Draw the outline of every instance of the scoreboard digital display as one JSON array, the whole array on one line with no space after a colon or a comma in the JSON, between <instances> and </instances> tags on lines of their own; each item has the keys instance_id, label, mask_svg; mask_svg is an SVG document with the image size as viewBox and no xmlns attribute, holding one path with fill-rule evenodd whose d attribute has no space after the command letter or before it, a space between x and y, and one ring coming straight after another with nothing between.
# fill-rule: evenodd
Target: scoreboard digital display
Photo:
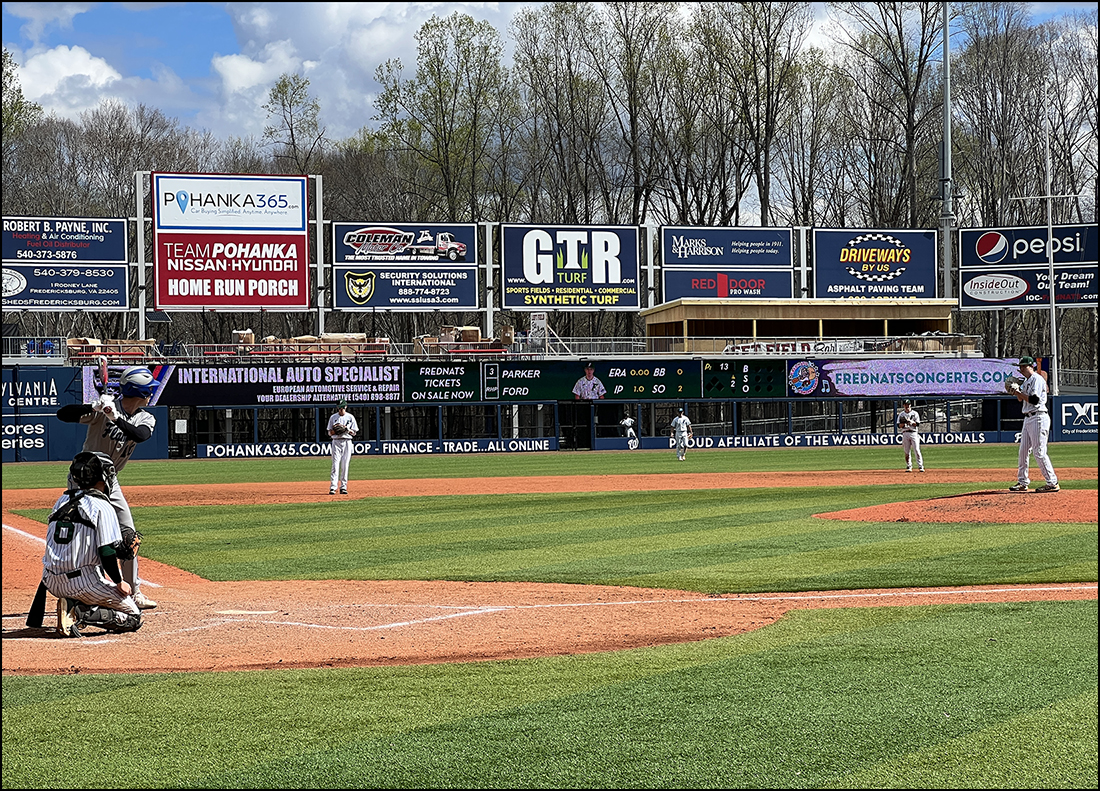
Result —
<instances>
[{"instance_id":1,"label":"scoreboard digital display","mask_svg":"<svg viewBox=\"0 0 1100 791\"><path fill-rule=\"evenodd\" d=\"M728 359L710 360L703 362L703 398L784 398L787 390L786 363L784 359L760 359Z\"/></svg>"},{"instance_id":2,"label":"scoreboard digital display","mask_svg":"<svg viewBox=\"0 0 1100 791\"><path fill-rule=\"evenodd\" d=\"M690 360L627 360L592 361L593 377L604 390L603 400L659 400L696 399L701 397L701 362ZM482 394L485 401L575 401L574 388L586 376L584 361L565 362L549 361L527 362L504 361L482 363ZM590 391L598 385L589 385L583 389Z\"/></svg>"}]
</instances>

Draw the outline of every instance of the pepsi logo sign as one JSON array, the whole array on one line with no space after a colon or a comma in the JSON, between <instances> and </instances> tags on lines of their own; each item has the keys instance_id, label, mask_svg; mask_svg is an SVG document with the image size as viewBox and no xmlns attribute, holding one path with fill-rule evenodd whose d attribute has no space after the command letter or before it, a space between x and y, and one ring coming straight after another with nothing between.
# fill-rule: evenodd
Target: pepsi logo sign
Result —
<instances>
[{"instance_id":1,"label":"pepsi logo sign","mask_svg":"<svg viewBox=\"0 0 1100 791\"><path fill-rule=\"evenodd\" d=\"M1006 257L1009 250L1009 241L1001 232L991 231L981 235L978 239L975 246L976 253L983 262L991 264L999 263Z\"/></svg>"},{"instance_id":2,"label":"pepsi logo sign","mask_svg":"<svg viewBox=\"0 0 1100 791\"><path fill-rule=\"evenodd\" d=\"M1027 281L1015 275L994 273L982 275L973 278L963 285L963 290L966 295L974 299L986 302L1004 302L1016 299L1026 294L1030 288Z\"/></svg>"}]
</instances>

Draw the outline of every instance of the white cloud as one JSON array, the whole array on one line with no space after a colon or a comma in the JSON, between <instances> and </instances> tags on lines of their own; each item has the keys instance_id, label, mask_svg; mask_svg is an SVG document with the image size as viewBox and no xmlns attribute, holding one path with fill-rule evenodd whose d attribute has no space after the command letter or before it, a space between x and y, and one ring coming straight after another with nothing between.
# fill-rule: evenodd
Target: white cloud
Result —
<instances>
[{"instance_id":1,"label":"white cloud","mask_svg":"<svg viewBox=\"0 0 1100 791\"><path fill-rule=\"evenodd\" d=\"M58 46L52 49L31 55L19 70L20 85L28 99L41 103L48 109L56 109L65 115L95 106L103 96L104 89L121 80L122 76L103 59L95 57L81 47Z\"/></svg>"},{"instance_id":2,"label":"white cloud","mask_svg":"<svg viewBox=\"0 0 1100 791\"><path fill-rule=\"evenodd\" d=\"M54 24L63 29L71 28L74 17L91 9L96 3L25 3L16 2L5 4L5 11L28 22L21 27L21 33L35 43L40 41L46 28Z\"/></svg>"}]
</instances>

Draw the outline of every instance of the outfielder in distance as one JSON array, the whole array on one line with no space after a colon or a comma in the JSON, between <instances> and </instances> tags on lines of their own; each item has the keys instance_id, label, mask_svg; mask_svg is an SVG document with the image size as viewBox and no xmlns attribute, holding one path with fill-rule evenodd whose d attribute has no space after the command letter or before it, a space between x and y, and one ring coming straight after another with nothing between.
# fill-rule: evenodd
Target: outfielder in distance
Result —
<instances>
[{"instance_id":1,"label":"outfielder in distance","mask_svg":"<svg viewBox=\"0 0 1100 791\"><path fill-rule=\"evenodd\" d=\"M637 434L634 428L635 421L628 411L622 420L619 421L620 425L623 427L628 440L628 448L631 450L637 449L639 445Z\"/></svg>"},{"instance_id":2,"label":"outfielder in distance","mask_svg":"<svg viewBox=\"0 0 1100 791\"><path fill-rule=\"evenodd\" d=\"M112 461L114 470L106 487L106 491L124 535L136 530L130 508L118 482L117 478L139 443L147 441L152 435L156 421L152 414L144 410L155 390L157 382L150 370L143 366L131 366L124 369L119 379L122 400L116 402L112 394L104 392L90 404L75 404L61 407L55 415L64 422L85 424L88 428L82 451L103 453ZM155 608L158 603L141 593L138 572L138 559L136 555L121 562L122 575L131 588L134 601L141 610ZM76 483L70 479L70 489Z\"/></svg>"},{"instance_id":3,"label":"outfielder in distance","mask_svg":"<svg viewBox=\"0 0 1100 791\"><path fill-rule=\"evenodd\" d=\"M115 485L115 469L110 457L103 453L83 451L75 456L70 468L70 486L56 502L49 518L43 566L43 583L48 591L58 597L58 632L67 637L82 637L81 626L94 625L111 632L129 632L138 630L142 624L140 609L131 595L131 587L122 577L118 561L134 554L141 537L132 531L130 544L123 538L114 506L106 492Z\"/></svg>"},{"instance_id":4,"label":"outfielder in distance","mask_svg":"<svg viewBox=\"0 0 1100 791\"><path fill-rule=\"evenodd\" d=\"M686 461L686 449L688 440L693 437L692 425L690 420L686 415L684 409L680 408L676 417L671 422L673 436L677 453L677 457L679 461Z\"/></svg>"},{"instance_id":5,"label":"outfielder in distance","mask_svg":"<svg viewBox=\"0 0 1100 791\"><path fill-rule=\"evenodd\" d=\"M918 413L912 409L912 403L910 399L904 399L902 409L898 414L897 425L902 434L902 446L905 458L906 472L912 472L912 462L911 455L915 456L919 472L925 471L922 453L920 446L921 440L919 432L920 417Z\"/></svg>"},{"instance_id":6,"label":"outfielder in distance","mask_svg":"<svg viewBox=\"0 0 1100 791\"><path fill-rule=\"evenodd\" d=\"M347 410L347 400L341 399L338 403L338 410L330 416L327 426L327 430L330 437L332 463L329 495L336 495L338 486L340 494L347 494L348 473L353 444L352 440L359 429L356 419Z\"/></svg>"},{"instance_id":7,"label":"outfielder in distance","mask_svg":"<svg viewBox=\"0 0 1100 791\"><path fill-rule=\"evenodd\" d=\"M1029 469L1029 454L1034 456L1046 483L1034 490L1039 493L1054 493L1060 491L1057 476L1047 454L1047 445L1051 422L1048 410L1048 390L1046 382L1037 372L1035 359L1025 355L1019 361L1019 370L1023 377L1022 382L1010 377L1005 382L1006 391L1015 396L1022 405L1024 419L1020 437L1020 446L1018 462L1018 481L1008 489L1013 492L1027 492L1030 484Z\"/></svg>"}]
</instances>

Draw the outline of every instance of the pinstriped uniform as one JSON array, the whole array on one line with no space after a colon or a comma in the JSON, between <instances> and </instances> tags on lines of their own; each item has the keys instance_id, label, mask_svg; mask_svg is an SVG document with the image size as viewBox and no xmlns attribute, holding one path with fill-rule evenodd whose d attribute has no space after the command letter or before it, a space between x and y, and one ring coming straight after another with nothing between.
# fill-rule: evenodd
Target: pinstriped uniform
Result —
<instances>
[{"instance_id":1,"label":"pinstriped uniform","mask_svg":"<svg viewBox=\"0 0 1100 791\"><path fill-rule=\"evenodd\" d=\"M1051 485L1057 485L1058 477L1047 454L1047 446L1051 422L1048 410L1048 390L1046 382L1036 371L1021 383L1021 392L1029 398L1023 402L1024 421L1022 426L1018 462L1018 482L1026 485L1030 484L1029 465L1029 454L1034 457L1038 467L1046 482ZM1035 404L1030 403L1031 395L1039 402Z\"/></svg>"},{"instance_id":2,"label":"pinstriped uniform","mask_svg":"<svg viewBox=\"0 0 1100 791\"><path fill-rule=\"evenodd\" d=\"M919 470L924 470L923 459L920 445L922 440L919 431L920 416L915 410L903 408L898 414L898 424L902 432L902 447L906 462L907 471L912 471L912 456L915 456Z\"/></svg>"},{"instance_id":3,"label":"pinstriped uniform","mask_svg":"<svg viewBox=\"0 0 1100 791\"><path fill-rule=\"evenodd\" d=\"M134 451L137 443L127 437L101 412L93 412L81 417L79 423L89 426L82 451L102 452L111 458L115 466L116 476L106 491L121 527L135 528L131 511L117 478ZM116 400L114 406L120 416L135 427L146 426L152 431L155 427L156 420L152 414L139 407L131 416L122 408L121 400ZM134 595L140 591L138 558L135 554L133 559L120 562L123 577L131 586ZM74 489L74 483L70 478L69 487Z\"/></svg>"},{"instance_id":4,"label":"pinstriped uniform","mask_svg":"<svg viewBox=\"0 0 1100 791\"><path fill-rule=\"evenodd\" d=\"M124 596L109 578L100 563L99 547L121 542L121 533L113 507L106 498L86 493L77 503L78 512L95 528L77 521L61 519L50 522L46 539L46 549L43 559L44 572L43 579L48 590L56 596L77 600L88 604L99 605L133 614L141 613L131 596ZM70 494L66 491L53 506L55 512L70 501Z\"/></svg>"}]
</instances>

